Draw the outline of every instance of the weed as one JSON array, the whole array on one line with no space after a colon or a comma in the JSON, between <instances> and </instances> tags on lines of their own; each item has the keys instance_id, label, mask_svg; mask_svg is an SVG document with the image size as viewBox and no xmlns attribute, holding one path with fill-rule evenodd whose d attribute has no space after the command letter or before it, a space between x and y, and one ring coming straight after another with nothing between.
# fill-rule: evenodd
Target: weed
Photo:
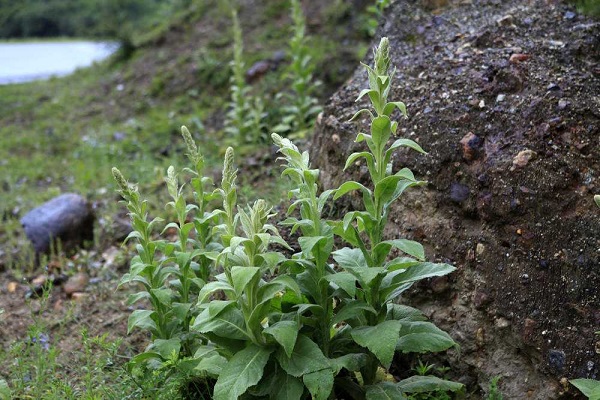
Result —
<instances>
[{"instance_id":1,"label":"weed","mask_svg":"<svg viewBox=\"0 0 600 400\"><path fill-rule=\"evenodd\" d=\"M250 97L250 90L245 81L245 64L243 58L243 44L242 33L237 13L234 9L232 12L233 30L233 59L231 63L231 67L232 73L230 81L230 90L231 100L225 123L225 132L231 136L231 142L237 145L250 143L255 144L265 139L262 132L264 113L261 111L262 105L259 100L252 100ZM252 118L248 118L248 114L252 114ZM256 106L260 107L257 111Z\"/></svg>"},{"instance_id":2,"label":"weed","mask_svg":"<svg viewBox=\"0 0 600 400\"><path fill-rule=\"evenodd\" d=\"M282 252L293 248L281 238L276 227L270 223L273 208L261 199L245 207L237 205L237 171L232 147L226 150L220 187L215 188L211 180L203 176L204 160L186 127L181 129L192 168L183 170L192 176L189 184L195 202L189 204L174 167L169 167L165 180L171 200L167 206L174 211L175 220L163 228L164 239L156 239L153 232L162 221L156 218L148 222L148 204L141 199L136 186L129 184L115 167L112 172L129 209L138 253L121 283L139 283L143 290L131 296L131 303L144 299L151 308L132 311L127 329L140 328L152 332L152 344L128 364L138 374L152 373L161 377L164 386L180 390L192 382L203 391L214 381L214 399L236 399L245 394L258 397L327 399L334 393L357 393L373 399L381 393L398 399L411 392L457 391L462 385L432 376L416 376L397 382L386 372L396 351L421 353L445 350L456 345L450 337L430 322L416 309L393 302L417 280L453 272L453 266L425 262L423 246L406 239L382 240L390 206L408 187L421 185L407 168L393 173L390 154L401 145L424 152L414 141L398 138L389 148L386 144L399 125L390 119L395 108L406 114L404 103L387 101L393 74L389 73L389 43L384 38L375 54L375 68L366 66L371 86L360 95L368 94L377 116L367 109L359 111L371 115L371 135L359 134L356 141L365 141L370 150L350 155L347 166L364 157L371 174L373 190L353 181L319 194L319 170L311 168L308 152L301 152L290 140L273 133L272 138L286 164L283 174L292 181L288 217L282 224L301 234L296 244L300 251L290 257ZM349 212L343 221L327 221L321 216L326 203L353 190L362 191L365 210ZM334 251L335 234L348 246ZM407 254L388 261L392 248Z\"/></svg>"},{"instance_id":3,"label":"weed","mask_svg":"<svg viewBox=\"0 0 600 400\"><path fill-rule=\"evenodd\" d=\"M315 66L309 53L309 48L305 34L306 26L304 15L299 0L291 0L292 34L289 44L289 50L291 58L291 63L285 73L290 84L291 91L283 95L290 104L282 108L283 114L281 122L272 129L275 131L297 137L304 137L313 124L316 116L321 110L316 98L311 96L320 83L314 81L313 76Z\"/></svg>"},{"instance_id":4,"label":"weed","mask_svg":"<svg viewBox=\"0 0 600 400\"><path fill-rule=\"evenodd\" d=\"M490 380L489 389L487 397L487 400L501 400L504 398L503 397L498 386L498 382L500 381L501 377L502 376L498 376L494 377Z\"/></svg>"}]
</instances>

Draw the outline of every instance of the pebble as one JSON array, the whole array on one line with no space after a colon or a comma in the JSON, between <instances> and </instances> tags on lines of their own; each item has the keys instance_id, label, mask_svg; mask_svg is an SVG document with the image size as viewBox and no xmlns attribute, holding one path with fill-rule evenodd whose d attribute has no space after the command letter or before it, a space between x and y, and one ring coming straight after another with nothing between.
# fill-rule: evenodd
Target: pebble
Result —
<instances>
[{"instance_id":1,"label":"pebble","mask_svg":"<svg viewBox=\"0 0 600 400\"><path fill-rule=\"evenodd\" d=\"M477 158L480 148L482 147L483 141L480 137L469 131L460 141L461 146L462 144L463 157L465 160L470 161Z\"/></svg>"},{"instance_id":2,"label":"pebble","mask_svg":"<svg viewBox=\"0 0 600 400\"><path fill-rule=\"evenodd\" d=\"M71 297L74 301L79 302L84 300L88 298L89 296L89 294L84 292L76 292L72 293Z\"/></svg>"},{"instance_id":3,"label":"pebble","mask_svg":"<svg viewBox=\"0 0 600 400\"><path fill-rule=\"evenodd\" d=\"M482 243L477 243L476 247L476 251L477 255L481 256L485 251L485 245Z\"/></svg>"},{"instance_id":4,"label":"pebble","mask_svg":"<svg viewBox=\"0 0 600 400\"><path fill-rule=\"evenodd\" d=\"M504 101L506 96L505 94L499 94L496 99L497 100L495 101L499 103Z\"/></svg>"},{"instance_id":5,"label":"pebble","mask_svg":"<svg viewBox=\"0 0 600 400\"><path fill-rule=\"evenodd\" d=\"M522 62L527 60L531 57L527 54L519 53L514 53L516 54L512 54L509 59L509 62L514 63Z\"/></svg>"},{"instance_id":6,"label":"pebble","mask_svg":"<svg viewBox=\"0 0 600 400\"><path fill-rule=\"evenodd\" d=\"M468 198L470 194L470 190L468 186L458 183L454 183L451 185L450 192L450 198L453 202L460 203L468 199Z\"/></svg>"},{"instance_id":7,"label":"pebble","mask_svg":"<svg viewBox=\"0 0 600 400\"><path fill-rule=\"evenodd\" d=\"M17 290L18 286L18 283L16 282L9 282L7 286L7 290L9 293L13 293Z\"/></svg>"},{"instance_id":8,"label":"pebble","mask_svg":"<svg viewBox=\"0 0 600 400\"><path fill-rule=\"evenodd\" d=\"M502 317L498 317L500 318L495 319L494 323L497 328L500 329L504 329L509 327L510 325L510 321Z\"/></svg>"},{"instance_id":9,"label":"pebble","mask_svg":"<svg viewBox=\"0 0 600 400\"><path fill-rule=\"evenodd\" d=\"M517 154L513 160L513 167L517 167L522 168L526 166L536 155L537 154L533 151L528 149L521 151Z\"/></svg>"},{"instance_id":10,"label":"pebble","mask_svg":"<svg viewBox=\"0 0 600 400\"><path fill-rule=\"evenodd\" d=\"M570 103L566 100L564 99L560 99L558 102L557 108L560 110L562 110L566 108Z\"/></svg>"},{"instance_id":11,"label":"pebble","mask_svg":"<svg viewBox=\"0 0 600 400\"><path fill-rule=\"evenodd\" d=\"M84 291L89 281L89 276L84 272L80 272L70 277L63 287L63 291L69 296L71 296L75 293Z\"/></svg>"},{"instance_id":12,"label":"pebble","mask_svg":"<svg viewBox=\"0 0 600 400\"><path fill-rule=\"evenodd\" d=\"M548 354L549 363L550 367L551 367L561 372L564 368L566 359L566 355L565 352L561 350L551 349Z\"/></svg>"}]
</instances>

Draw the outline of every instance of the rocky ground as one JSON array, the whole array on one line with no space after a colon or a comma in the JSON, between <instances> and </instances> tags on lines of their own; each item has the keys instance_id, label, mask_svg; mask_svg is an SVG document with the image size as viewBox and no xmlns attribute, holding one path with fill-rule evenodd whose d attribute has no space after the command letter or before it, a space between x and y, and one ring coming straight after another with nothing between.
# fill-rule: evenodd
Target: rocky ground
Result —
<instances>
[{"instance_id":1,"label":"rocky ground","mask_svg":"<svg viewBox=\"0 0 600 400\"><path fill-rule=\"evenodd\" d=\"M428 244L430 257L454 263L459 269L451 277L434 280L412 298L461 343L461 351L449 364L466 385L486 387L490 377L502 375L500 386L507 399L576 398L565 378L581 377L598 378L600 369L600 340L594 333L600 325L598 288L600 284L600 216L591 196L598 192L600 115L600 22L575 13L574 9L556 1L519 1L470 0L453 2L433 16L416 1L395 2L379 35L388 36L392 45L392 62L397 68L393 98L407 103L409 118L401 124L399 135L418 141L429 153L426 157L399 152L394 164L411 168L417 177L430 181L426 188L413 190L395 211L393 231ZM362 146L352 143L358 128L346 122L360 107L353 102L360 90L366 86L366 74L358 68L353 77L333 96L319 122L312 149L313 161L321 168L325 188L335 187L349 176L360 179L367 173L364 166L353 167L346 173L341 172L346 156Z\"/></svg>"}]
</instances>

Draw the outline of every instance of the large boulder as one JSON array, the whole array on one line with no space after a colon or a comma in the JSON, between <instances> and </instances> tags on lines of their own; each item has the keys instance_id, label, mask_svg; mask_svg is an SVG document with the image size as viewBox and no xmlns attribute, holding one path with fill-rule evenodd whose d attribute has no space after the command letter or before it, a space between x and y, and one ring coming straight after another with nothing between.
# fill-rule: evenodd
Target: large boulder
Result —
<instances>
[{"instance_id":1,"label":"large boulder","mask_svg":"<svg viewBox=\"0 0 600 400\"><path fill-rule=\"evenodd\" d=\"M22 225L28 238L32 243L37 254L46 253L57 248L52 248L58 240L62 249L67 251L81 245L86 241L93 241L94 215L90 206L86 199L77 194L67 193L54 198L25 214L21 220Z\"/></svg>"},{"instance_id":2,"label":"large boulder","mask_svg":"<svg viewBox=\"0 0 600 400\"><path fill-rule=\"evenodd\" d=\"M387 11L380 35L390 38L392 62L397 68L391 99L405 101L410 117L401 123L398 135L416 140L430 153L426 157L402 150L394 159L396 166L409 166L419 178L429 180L428 187L411 190L395 209L391 217L393 233L425 243L429 258L453 262L459 269L447 280L439 279L419 288L412 299L461 344L460 358L449 359L455 374L467 383L487 388L490 378L502 374L501 387L507 399L549 399L557 397L569 387L564 378L600 378L600 337L593 334L600 329L600 214L593 202L593 194L600 192L600 97L600 23L579 14L571 7L555 1L478 0L454 2L434 15L415 0L396 1ZM362 88L367 87L365 71L359 67L353 77L332 97L318 121L311 151L312 161L321 170L323 186L334 188L347 178L364 179L367 169L359 165L342 172L346 156L364 146L353 142L357 132L368 127L345 122L364 104L353 102Z\"/></svg>"}]
</instances>

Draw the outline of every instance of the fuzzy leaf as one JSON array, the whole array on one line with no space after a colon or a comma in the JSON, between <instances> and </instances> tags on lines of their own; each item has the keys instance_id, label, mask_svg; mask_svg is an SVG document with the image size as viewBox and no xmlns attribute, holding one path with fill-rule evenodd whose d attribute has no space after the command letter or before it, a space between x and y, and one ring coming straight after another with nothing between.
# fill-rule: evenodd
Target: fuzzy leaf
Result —
<instances>
[{"instance_id":1,"label":"fuzzy leaf","mask_svg":"<svg viewBox=\"0 0 600 400\"><path fill-rule=\"evenodd\" d=\"M245 340L249 338L245 330L244 323L244 319L242 314L238 309L231 307L217 315L216 317L211 317L208 309L206 309L199 314L190 328L199 332L202 333L212 332L221 337L239 340Z\"/></svg>"},{"instance_id":2,"label":"fuzzy leaf","mask_svg":"<svg viewBox=\"0 0 600 400\"><path fill-rule=\"evenodd\" d=\"M396 347L396 344L401 327L400 321L387 320L375 326L367 326L353 329L351 335L355 342L361 346L368 348L378 359L386 369L390 367Z\"/></svg>"},{"instance_id":3,"label":"fuzzy leaf","mask_svg":"<svg viewBox=\"0 0 600 400\"><path fill-rule=\"evenodd\" d=\"M407 115L406 105L402 102L398 101L399 102L390 102L385 105L383 113L389 117L396 108L399 109L403 116L406 117Z\"/></svg>"},{"instance_id":4,"label":"fuzzy leaf","mask_svg":"<svg viewBox=\"0 0 600 400\"><path fill-rule=\"evenodd\" d=\"M167 359L174 353L178 355L181 347L181 343L179 339L173 338L167 340L159 339L155 339L151 346L151 350L155 351L160 354L163 359Z\"/></svg>"},{"instance_id":5,"label":"fuzzy leaf","mask_svg":"<svg viewBox=\"0 0 600 400\"><path fill-rule=\"evenodd\" d=\"M394 150L400 147L408 147L418 152L423 154L427 154L422 148L419 144L414 141L409 139L402 138L394 141L392 145L390 146L386 152L389 152Z\"/></svg>"},{"instance_id":6,"label":"fuzzy leaf","mask_svg":"<svg viewBox=\"0 0 600 400\"><path fill-rule=\"evenodd\" d=\"M251 281L260 273L260 269L256 267L231 267L232 282L235 290L238 296L240 296L250 281Z\"/></svg>"},{"instance_id":7,"label":"fuzzy leaf","mask_svg":"<svg viewBox=\"0 0 600 400\"><path fill-rule=\"evenodd\" d=\"M312 396L312 400L327 400L333 389L334 379L334 375L331 369L328 368L310 373L303 376L303 381L305 385L308 389Z\"/></svg>"},{"instance_id":8,"label":"fuzzy leaf","mask_svg":"<svg viewBox=\"0 0 600 400\"><path fill-rule=\"evenodd\" d=\"M272 350L251 344L243 350L235 354L229 361L222 370L216 383L214 389L214 400L237 400L250 387L258 383L262 377L264 369Z\"/></svg>"},{"instance_id":9,"label":"fuzzy leaf","mask_svg":"<svg viewBox=\"0 0 600 400\"><path fill-rule=\"evenodd\" d=\"M390 118L384 115L376 118L372 121L371 130L371 134L373 141L378 148L382 148L387 142L391 135L391 123Z\"/></svg>"},{"instance_id":10,"label":"fuzzy leaf","mask_svg":"<svg viewBox=\"0 0 600 400\"><path fill-rule=\"evenodd\" d=\"M348 371L358 371L366 364L367 360L367 355L364 353L352 353L330 360L331 365L334 370L334 375L337 375L341 369L345 369Z\"/></svg>"},{"instance_id":11,"label":"fuzzy leaf","mask_svg":"<svg viewBox=\"0 0 600 400\"><path fill-rule=\"evenodd\" d=\"M271 396L270 398L280 400L300 400L304 392L304 385L300 379L292 376L280 370L281 372L277 377L276 384L272 385Z\"/></svg>"},{"instance_id":12,"label":"fuzzy leaf","mask_svg":"<svg viewBox=\"0 0 600 400\"><path fill-rule=\"evenodd\" d=\"M138 327L144 329L156 330L157 328L156 324L152 317L155 315L155 311L149 310L134 310L131 314L128 319L128 325L127 334L132 333L131 332L134 327Z\"/></svg>"},{"instance_id":13,"label":"fuzzy leaf","mask_svg":"<svg viewBox=\"0 0 600 400\"><path fill-rule=\"evenodd\" d=\"M355 190L361 190L361 192L371 195L371 191L363 185L357 182L353 181L347 181L338 188L334 196L334 200L336 200L344 195L349 192Z\"/></svg>"},{"instance_id":14,"label":"fuzzy leaf","mask_svg":"<svg viewBox=\"0 0 600 400\"><path fill-rule=\"evenodd\" d=\"M396 248L407 254L416 258L421 261L425 259L425 255L423 246L418 242L405 239L397 239L391 240L384 241L378 244L374 249L374 253L381 253L387 256L390 248Z\"/></svg>"},{"instance_id":15,"label":"fuzzy leaf","mask_svg":"<svg viewBox=\"0 0 600 400\"><path fill-rule=\"evenodd\" d=\"M297 321L279 321L274 324L264 329L264 333L272 336L283 348L288 357L291 357L296 341L298 335L299 327Z\"/></svg>"},{"instance_id":16,"label":"fuzzy leaf","mask_svg":"<svg viewBox=\"0 0 600 400\"><path fill-rule=\"evenodd\" d=\"M328 360L323 354L318 346L310 339L303 335L298 335L295 347L290 357L283 349L279 349L275 355L281 367L289 374L296 377L300 377L309 373L318 371L329 368Z\"/></svg>"},{"instance_id":17,"label":"fuzzy leaf","mask_svg":"<svg viewBox=\"0 0 600 400\"><path fill-rule=\"evenodd\" d=\"M405 400L407 399L402 391L398 388L396 384L389 382L379 382L378 384L372 385L367 386L366 393L366 400Z\"/></svg>"},{"instance_id":18,"label":"fuzzy leaf","mask_svg":"<svg viewBox=\"0 0 600 400\"><path fill-rule=\"evenodd\" d=\"M354 164L360 157L365 158L367 162L369 165L373 163L373 156L371 153L367 152L358 152L351 154L347 159L344 167L344 171L345 170L350 166Z\"/></svg>"},{"instance_id":19,"label":"fuzzy leaf","mask_svg":"<svg viewBox=\"0 0 600 400\"><path fill-rule=\"evenodd\" d=\"M364 312L366 311L376 315L375 309L364 302L356 300L348 303L341 308L334 316L332 320L332 324L336 324L341 322L350 320L355 318L364 316Z\"/></svg>"},{"instance_id":20,"label":"fuzzy leaf","mask_svg":"<svg viewBox=\"0 0 600 400\"><path fill-rule=\"evenodd\" d=\"M339 272L334 274L328 275L323 278L335 284L348 294L350 297L354 297L356 292L356 277L348 272Z\"/></svg>"},{"instance_id":21,"label":"fuzzy leaf","mask_svg":"<svg viewBox=\"0 0 600 400\"><path fill-rule=\"evenodd\" d=\"M405 353L416 352L416 353L437 352L443 351L457 345L451 337L432 323L423 321L403 322L399 334L399 338L395 346L397 351L401 351Z\"/></svg>"}]
</instances>

